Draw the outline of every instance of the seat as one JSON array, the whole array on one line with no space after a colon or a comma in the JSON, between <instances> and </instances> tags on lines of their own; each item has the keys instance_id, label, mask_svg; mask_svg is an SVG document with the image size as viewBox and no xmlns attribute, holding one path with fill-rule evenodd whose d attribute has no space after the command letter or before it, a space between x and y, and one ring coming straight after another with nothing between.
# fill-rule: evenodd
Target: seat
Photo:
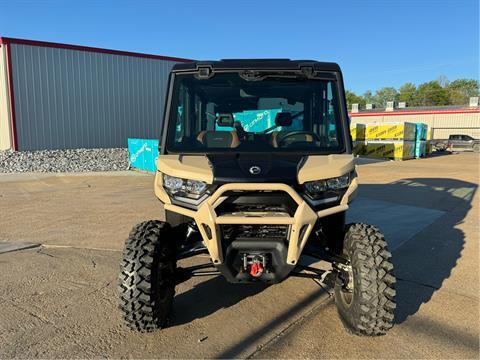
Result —
<instances>
[{"instance_id":1,"label":"seat","mask_svg":"<svg viewBox=\"0 0 480 360\"><path fill-rule=\"evenodd\" d=\"M288 144L295 142L313 142L314 140L313 136L308 134L297 134L297 135L290 136L286 142ZM271 143L273 147L278 148L279 146L279 141L286 135L292 132L293 131L275 131L271 133Z\"/></svg>"},{"instance_id":2,"label":"seat","mask_svg":"<svg viewBox=\"0 0 480 360\"><path fill-rule=\"evenodd\" d=\"M200 132L197 136L197 140L201 143L208 148L235 148L240 145L240 141L236 131L211 131L205 130Z\"/></svg>"},{"instance_id":3,"label":"seat","mask_svg":"<svg viewBox=\"0 0 480 360\"><path fill-rule=\"evenodd\" d=\"M291 113L287 112L278 112L275 118L275 123L276 127L288 127L292 125L293 119ZM288 137L286 144L290 144L296 142L314 142L314 137L307 133L302 133L300 134L296 134ZM290 133L295 132L295 130L290 131L284 130L279 131L272 131L270 139L271 145L276 148L280 147L278 146L281 139Z\"/></svg>"}]
</instances>

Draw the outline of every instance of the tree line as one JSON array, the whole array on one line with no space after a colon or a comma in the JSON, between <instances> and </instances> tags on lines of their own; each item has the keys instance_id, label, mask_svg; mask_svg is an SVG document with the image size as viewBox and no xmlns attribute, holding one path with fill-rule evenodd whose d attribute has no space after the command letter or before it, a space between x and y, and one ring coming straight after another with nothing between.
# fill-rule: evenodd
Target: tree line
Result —
<instances>
[{"instance_id":1,"label":"tree line","mask_svg":"<svg viewBox=\"0 0 480 360\"><path fill-rule=\"evenodd\" d=\"M352 104L359 104L359 109L365 109L366 104L373 104L378 108L385 108L387 101L404 102L410 107L415 106L435 106L458 105L469 105L469 97L480 96L480 85L478 80L470 79L458 79L451 82L443 75L436 80L423 83L417 86L409 82L401 86L398 90L393 87L384 87L377 90L374 95L369 89L362 95L358 95L351 91L347 90L346 94L348 109L350 110Z\"/></svg>"}]
</instances>

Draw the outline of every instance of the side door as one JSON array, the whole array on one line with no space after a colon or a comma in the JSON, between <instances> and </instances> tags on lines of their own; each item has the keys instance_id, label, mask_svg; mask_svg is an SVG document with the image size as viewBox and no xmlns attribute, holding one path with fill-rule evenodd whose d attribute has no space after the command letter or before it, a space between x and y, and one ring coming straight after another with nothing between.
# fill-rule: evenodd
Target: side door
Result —
<instances>
[{"instance_id":1,"label":"side door","mask_svg":"<svg viewBox=\"0 0 480 360\"><path fill-rule=\"evenodd\" d=\"M465 150L472 150L473 148L474 143L474 139L470 136L466 135L462 135L462 149Z\"/></svg>"},{"instance_id":2,"label":"side door","mask_svg":"<svg viewBox=\"0 0 480 360\"><path fill-rule=\"evenodd\" d=\"M449 141L451 145L451 150L462 150L462 136L460 135L452 135L449 137Z\"/></svg>"}]
</instances>

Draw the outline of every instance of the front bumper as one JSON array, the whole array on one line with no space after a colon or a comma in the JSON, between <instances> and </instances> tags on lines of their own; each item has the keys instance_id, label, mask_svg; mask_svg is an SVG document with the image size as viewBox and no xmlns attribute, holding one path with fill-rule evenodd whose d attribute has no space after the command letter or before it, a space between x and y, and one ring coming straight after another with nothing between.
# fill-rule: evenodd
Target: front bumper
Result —
<instances>
[{"instance_id":1,"label":"front bumper","mask_svg":"<svg viewBox=\"0 0 480 360\"><path fill-rule=\"evenodd\" d=\"M222 240L220 232L220 226L225 225L289 225L289 231L286 264L290 266L296 265L309 236L316 222L320 218L348 210L348 205L355 197L358 186L357 179L354 178L338 205L315 212L310 206L293 188L285 184L271 183L234 183L222 185L194 211L171 203L170 199L163 189L161 182L163 176L157 176L155 189L157 197L164 202L164 208L169 211L189 217L195 220L211 259L215 265L222 265L225 261L222 246ZM232 191L281 191L286 193L293 199L297 206L293 216L270 213L256 213L228 214L218 215L215 210L226 199L226 193Z\"/></svg>"}]
</instances>

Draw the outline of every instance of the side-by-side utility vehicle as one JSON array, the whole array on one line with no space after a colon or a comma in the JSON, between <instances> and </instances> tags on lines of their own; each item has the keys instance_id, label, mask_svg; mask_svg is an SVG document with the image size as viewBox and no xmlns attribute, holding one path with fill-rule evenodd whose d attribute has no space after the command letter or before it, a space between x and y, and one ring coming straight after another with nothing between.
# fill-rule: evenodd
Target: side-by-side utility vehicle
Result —
<instances>
[{"instance_id":1,"label":"side-by-side utility vehicle","mask_svg":"<svg viewBox=\"0 0 480 360\"><path fill-rule=\"evenodd\" d=\"M395 297L393 267L385 239L376 227L361 223L345 224L345 214L356 194L358 185L349 129L349 124L341 70L337 64L305 60L272 59L252 60L244 59L182 63L174 66L169 81L154 189L165 210L165 221L150 220L134 226L126 242L119 279L120 306L125 322L130 328L141 331L151 331L167 326L174 297L176 285L194 276L221 274L230 283L264 282L271 284L280 282L291 276L311 277L321 280L332 287L341 321L350 332L360 335L383 335L394 323ZM209 263L181 268L176 261L199 254L208 254ZM306 264L312 263L312 258L330 263L332 268L326 271ZM301 261L308 255L310 262Z\"/></svg>"}]
</instances>

